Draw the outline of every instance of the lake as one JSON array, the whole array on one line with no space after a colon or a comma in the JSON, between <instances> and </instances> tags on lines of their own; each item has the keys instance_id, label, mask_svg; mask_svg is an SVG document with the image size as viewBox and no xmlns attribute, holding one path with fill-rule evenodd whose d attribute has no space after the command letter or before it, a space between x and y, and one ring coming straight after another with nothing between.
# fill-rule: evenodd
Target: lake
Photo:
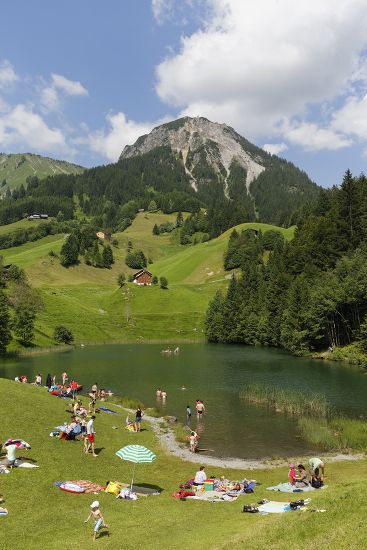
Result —
<instances>
[{"instance_id":1,"label":"lake","mask_svg":"<svg viewBox=\"0 0 367 550\"><path fill-rule=\"evenodd\" d=\"M191 423L201 434L200 446L216 451L211 455L226 457L254 458L308 454L317 451L298 435L296 420L263 407L252 406L239 399L239 393L244 384L260 382L272 383L284 387L292 387L325 394L331 405L342 414L355 417L367 415L367 378L362 370L338 363L296 358L280 350L264 348L207 344L192 344L180 345L180 354L168 356L161 354L162 345L126 344L78 348L69 352L38 355L0 361L0 377L13 379L17 375L25 374L30 382L40 372L45 383L47 373L55 374L59 381L64 370L87 388L95 382L117 394L141 399L146 406L156 406L163 414L176 415L182 423L186 421L186 405L190 404L194 412L196 399L202 399L208 412L198 426L194 413ZM156 400L155 391L158 386L167 391L166 404Z\"/></svg>"}]
</instances>

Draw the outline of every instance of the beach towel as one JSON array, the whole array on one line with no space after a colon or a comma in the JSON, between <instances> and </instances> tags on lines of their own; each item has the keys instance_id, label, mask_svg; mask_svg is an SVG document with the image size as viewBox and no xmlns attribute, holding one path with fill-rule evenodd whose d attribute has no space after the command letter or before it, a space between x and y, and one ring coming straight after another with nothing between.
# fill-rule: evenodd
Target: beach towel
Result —
<instances>
[{"instance_id":1,"label":"beach towel","mask_svg":"<svg viewBox=\"0 0 367 550\"><path fill-rule=\"evenodd\" d=\"M293 486L288 482L284 483L280 483L276 486L268 487L267 490L281 492L287 493L291 493L308 492L318 490L318 489L313 488L311 485L300 488L297 488L297 487L293 485ZM320 488L323 489L327 487L327 484Z\"/></svg>"},{"instance_id":2,"label":"beach towel","mask_svg":"<svg viewBox=\"0 0 367 550\"><path fill-rule=\"evenodd\" d=\"M223 492L217 491L207 491L203 492L198 492L193 496L189 496L186 498L191 499L200 500L210 502L231 502L237 500L238 494L234 495Z\"/></svg>"},{"instance_id":3,"label":"beach towel","mask_svg":"<svg viewBox=\"0 0 367 550\"><path fill-rule=\"evenodd\" d=\"M59 489L60 489L66 492L74 493L78 494L86 492L84 491L86 490L82 487L80 485L69 482L65 482L60 485L59 484Z\"/></svg>"},{"instance_id":4,"label":"beach towel","mask_svg":"<svg viewBox=\"0 0 367 550\"><path fill-rule=\"evenodd\" d=\"M4 508L0 508L0 516L4 516L8 515L8 510Z\"/></svg>"},{"instance_id":5,"label":"beach towel","mask_svg":"<svg viewBox=\"0 0 367 550\"><path fill-rule=\"evenodd\" d=\"M29 462L21 461L19 459L15 461L14 466L20 468L29 468L27 469L34 468L39 468L39 466L35 464Z\"/></svg>"},{"instance_id":6,"label":"beach towel","mask_svg":"<svg viewBox=\"0 0 367 550\"><path fill-rule=\"evenodd\" d=\"M263 504L258 507L259 513L263 514L274 513L282 513L287 512L291 510L290 504L288 503L274 501L270 501L270 502Z\"/></svg>"},{"instance_id":7,"label":"beach towel","mask_svg":"<svg viewBox=\"0 0 367 550\"><path fill-rule=\"evenodd\" d=\"M111 414L118 414L117 412L110 409L106 407L102 406L100 406L99 409L104 412Z\"/></svg>"}]
</instances>

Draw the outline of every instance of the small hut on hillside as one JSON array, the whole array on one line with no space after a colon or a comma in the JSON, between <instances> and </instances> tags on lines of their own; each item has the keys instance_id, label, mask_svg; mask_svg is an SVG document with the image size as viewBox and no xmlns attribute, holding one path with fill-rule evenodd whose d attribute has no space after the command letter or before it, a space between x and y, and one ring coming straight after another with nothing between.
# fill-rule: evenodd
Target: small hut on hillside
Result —
<instances>
[{"instance_id":1,"label":"small hut on hillside","mask_svg":"<svg viewBox=\"0 0 367 550\"><path fill-rule=\"evenodd\" d=\"M134 283L141 286L147 285L151 285L152 283L152 274L146 270L142 269L133 275L133 283Z\"/></svg>"}]
</instances>

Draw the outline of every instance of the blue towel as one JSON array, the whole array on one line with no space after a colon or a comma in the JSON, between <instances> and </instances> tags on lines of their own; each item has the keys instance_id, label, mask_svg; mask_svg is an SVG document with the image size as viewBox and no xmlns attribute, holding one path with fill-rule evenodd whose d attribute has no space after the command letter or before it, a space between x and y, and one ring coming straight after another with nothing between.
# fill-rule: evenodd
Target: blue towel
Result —
<instances>
[{"instance_id":1,"label":"blue towel","mask_svg":"<svg viewBox=\"0 0 367 550\"><path fill-rule=\"evenodd\" d=\"M104 412L111 414L118 414L117 412L103 406L101 406L98 408Z\"/></svg>"}]
</instances>

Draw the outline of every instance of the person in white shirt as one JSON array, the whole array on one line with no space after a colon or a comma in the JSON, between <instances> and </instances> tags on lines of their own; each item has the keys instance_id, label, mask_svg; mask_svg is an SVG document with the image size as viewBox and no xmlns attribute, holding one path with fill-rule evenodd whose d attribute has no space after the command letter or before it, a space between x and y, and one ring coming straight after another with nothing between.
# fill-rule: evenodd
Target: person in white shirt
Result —
<instances>
[{"instance_id":1,"label":"person in white shirt","mask_svg":"<svg viewBox=\"0 0 367 550\"><path fill-rule=\"evenodd\" d=\"M94 414L88 422L86 427L87 431L84 443L84 452L89 454L89 450L92 450L92 453L95 458L99 455L95 454L95 436L94 423L95 418Z\"/></svg>"},{"instance_id":2,"label":"person in white shirt","mask_svg":"<svg viewBox=\"0 0 367 550\"><path fill-rule=\"evenodd\" d=\"M35 378L35 385L40 386L41 386L42 382L42 378L40 374L38 374Z\"/></svg>"},{"instance_id":3,"label":"person in white shirt","mask_svg":"<svg viewBox=\"0 0 367 550\"><path fill-rule=\"evenodd\" d=\"M201 466L199 470L199 471L196 472L194 480L194 485L202 485L207 478L206 474L204 470L204 466Z\"/></svg>"}]
</instances>

